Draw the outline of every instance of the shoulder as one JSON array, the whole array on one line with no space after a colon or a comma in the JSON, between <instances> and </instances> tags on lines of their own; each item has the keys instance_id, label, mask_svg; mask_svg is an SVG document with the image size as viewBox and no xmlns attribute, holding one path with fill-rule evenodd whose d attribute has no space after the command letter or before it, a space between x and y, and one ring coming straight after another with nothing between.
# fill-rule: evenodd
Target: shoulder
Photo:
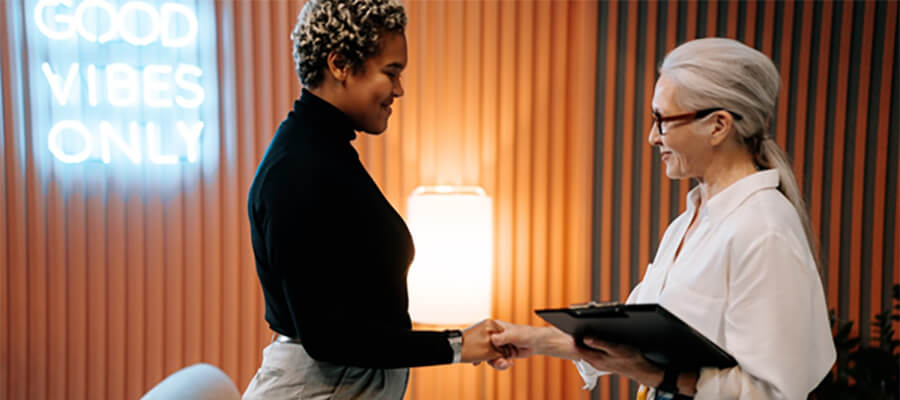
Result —
<instances>
[{"instance_id":1,"label":"shoulder","mask_svg":"<svg viewBox=\"0 0 900 400\"><path fill-rule=\"evenodd\" d=\"M270 207L282 204L296 206L323 198L336 187L335 183L340 181L343 167L325 152L319 151L306 144L296 140L283 140L279 135L285 132L278 132L262 158L251 184L249 200L251 207Z\"/></svg>"},{"instance_id":2,"label":"shoulder","mask_svg":"<svg viewBox=\"0 0 900 400\"><path fill-rule=\"evenodd\" d=\"M806 239L806 235L802 222L793 205L781 192L774 188L758 191L749 197L722 222L724 228L721 232L728 242L732 258L736 260L747 260L762 254L781 255L815 267L815 262Z\"/></svg>"},{"instance_id":3,"label":"shoulder","mask_svg":"<svg viewBox=\"0 0 900 400\"><path fill-rule=\"evenodd\" d=\"M762 236L775 235L791 239L802 239L805 243L805 232L799 216L792 203L777 189L773 188L758 191L751 195L727 217L724 222L735 228L731 233L737 239L751 239Z\"/></svg>"}]
</instances>

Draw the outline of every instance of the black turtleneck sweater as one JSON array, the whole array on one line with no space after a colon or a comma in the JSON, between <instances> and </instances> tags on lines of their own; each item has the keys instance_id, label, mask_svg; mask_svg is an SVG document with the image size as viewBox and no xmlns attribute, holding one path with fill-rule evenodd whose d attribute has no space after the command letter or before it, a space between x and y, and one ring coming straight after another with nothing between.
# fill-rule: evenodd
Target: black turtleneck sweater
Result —
<instances>
[{"instance_id":1,"label":"black turtleneck sweater","mask_svg":"<svg viewBox=\"0 0 900 400\"><path fill-rule=\"evenodd\" d=\"M357 153L350 143L356 136L352 122L336 107L304 90L294 109L280 125L258 169L250 190L248 204L252 243L259 277L265 299L265 317L272 330L285 335L299 338L309 355L318 360L369 368L397 368L449 363L452 359L452 350L442 332L413 331L408 313L407 274L414 252L411 236L402 218L388 202L361 163Z\"/></svg>"}]
</instances>

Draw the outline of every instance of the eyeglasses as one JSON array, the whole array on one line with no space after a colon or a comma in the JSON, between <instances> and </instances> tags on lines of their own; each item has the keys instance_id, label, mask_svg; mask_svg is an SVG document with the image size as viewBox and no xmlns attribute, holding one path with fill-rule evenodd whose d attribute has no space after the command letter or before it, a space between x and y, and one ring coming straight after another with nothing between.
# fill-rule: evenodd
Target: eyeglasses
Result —
<instances>
[{"instance_id":1,"label":"eyeglasses","mask_svg":"<svg viewBox=\"0 0 900 400\"><path fill-rule=\"evenodd\" d=\"M669 116L662 116L657 112L653 112L651 113L653 121L660 136L665 135L662 124L663 122L683 120L696 120L705 117L714 112L719 111L725 111L731 114L735 120L741 120L743 117L739 114L723 108L710 108L686 113Z\"/></svg>"}]
</instances>

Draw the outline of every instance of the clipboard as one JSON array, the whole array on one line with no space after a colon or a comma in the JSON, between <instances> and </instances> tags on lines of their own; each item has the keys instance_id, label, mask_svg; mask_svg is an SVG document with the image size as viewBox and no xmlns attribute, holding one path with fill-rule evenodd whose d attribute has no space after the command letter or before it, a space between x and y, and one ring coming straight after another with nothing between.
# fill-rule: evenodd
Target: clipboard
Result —
<instances>
[{"instance_id":1,"label":"clipboard","mask_svg":"<svg viewBox=\"0 0 900 400\"><path fill-rule=\"evenodd\" d=\"M596 303L592 302L584 305L576 305L569 308L535 310L536 314L552 325L573 336L579 346L584 346L583 341L584 337L589 336L610 342L629 345L638 349L646 359L661 367L682 370L698 369L702 367L728 368L737 365L737 361L728 353L659 304L642 304Z\"/></svg>"}]
</instances>

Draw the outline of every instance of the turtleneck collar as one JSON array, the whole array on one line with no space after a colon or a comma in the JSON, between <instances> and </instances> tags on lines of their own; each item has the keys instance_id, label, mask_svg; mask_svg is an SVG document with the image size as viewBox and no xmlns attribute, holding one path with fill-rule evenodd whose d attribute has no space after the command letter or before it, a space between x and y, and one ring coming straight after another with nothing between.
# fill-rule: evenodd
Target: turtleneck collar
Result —
<instances>
[{"instance_id":1,"label":"turtleneck collar","mask_svg":"<svg viewBox=\"0 0 900 400\"><path fill-rule=\"evenodd\" d=\"M356 138L355 128L351 119L342 111L330 103L303 88L300 99L294 102L294 111L299 114L304 114L305 118L308 118L318 124L330 127L329 132L336 140L352 141Z\"/></svg>"}]
</instances>

